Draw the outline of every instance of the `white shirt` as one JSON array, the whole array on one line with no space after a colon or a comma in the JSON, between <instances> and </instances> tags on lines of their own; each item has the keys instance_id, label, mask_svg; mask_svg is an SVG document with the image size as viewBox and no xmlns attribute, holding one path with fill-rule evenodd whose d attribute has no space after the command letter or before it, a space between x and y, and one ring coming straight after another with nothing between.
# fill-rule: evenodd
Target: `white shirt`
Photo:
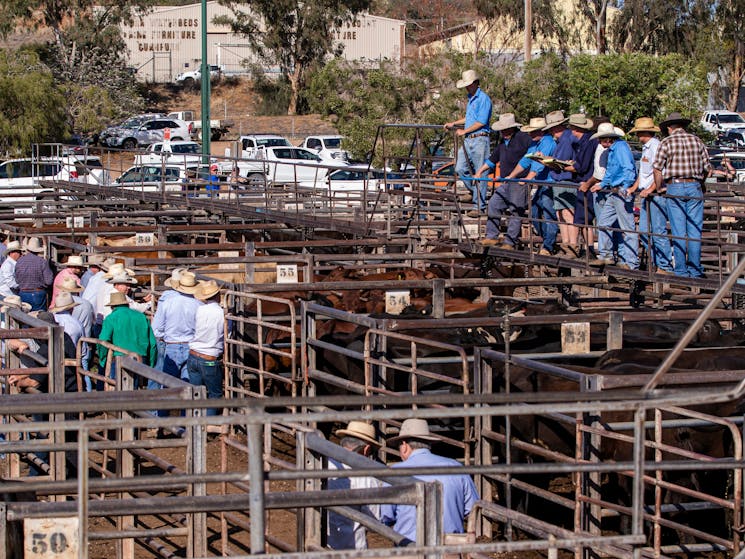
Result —
<instances>
[{"instance_id":1,"label":"white shirt","mask_svg":"<svg viewBox=\"0 0 745 559\"><path fill-rule=\"evenodd\" d=\"M606 165L601 165L601 158L603 154L606 150L606 148L599 144L595 150L594 159L594 169L593 176L597 181L602 181L605 175L606 169ZM606 157L606 163L607 161L607 155Z\"/></svg>"},{"instance_id":2,"label":"white shirt","mask_svg":"<svg viewBox=\"0 0 745 559\"><path fill-rule=\"evenodd\" d=\"M210 302L199 307L196 312L196 321L193 341L189 342L189 349L197 352L216 357L220 356L223 352L224 344L224 311L217 302Z\"/></svg>"},{"instance_id":3,"label":"white shirt","mask_svg":"<svg viewBox=\"0 0 745 559\"><path fill-rule=\"evenodd\" d=\"M0 267L0 294L3 298L14 294L13 290L18 288L18 284L15 278L15 272L16 260L12 258L7 257Z\"/></svg>"},{"instance_id":4,"label":"white shirt","mask_svg":"<svg viewBox=\"0 0 745 559\"><path fill-rule=\"evenodd\" d=\"M102 322L111 312L111 307L107 305L110 300L110 295L117 291L113 284L106 283L98 290L95 307L97 316L100 316ZM143 313L151 307L149 302L138 303L128 296L127 295L128 306L132 309ZM94 278L89 282L89 286Z\"/></svg>"},{"instance_id":5,"label":"white shirt","mask_svg":"<svg viewBox=\"0 0 745 559\"><path fill-rule=\"evenodd\" d=\"M98 306L98 296L103 287L107 285L104 277L105 271L99 271L89 280L87 285L81 295L86 300L92 304L95 315L96 322L100 323L102 322L101 311Z\"/></svg>"},{"instance_id":6,"label":"white shirt","mask_svg":"<svg viewBox=\"0 0 745 559\"><path fill-rule=\"evenodd\" d=\"M642 146L642 153L639 168L639 191L645 190L654 184L653 166L658 148L660 144L660 140L654 136Z\"/></svg>"},{"instance_id":7,"label":"white shirt","mask_svg":"<svg viewBox=\"0 0 745 559\"><path fill-rule=\"evenodd\" d=\"M367 549L366 528L357 522L336 513L329 512L327 527L327 545L333 549ZM351 477L347 478L329 478L327 489L365 489L382 487L383 483L378 479L371 477ZM361 511L379 520L380 516L380 505L369 504L356 507ZM340 463L330 458L328 464L328 470L349 469L349 466Z\"/></svg>"},{"instance_id":8,"label":"white shirt","mask_svg":"<svg viewBox=\"0 0 745 559\"><path fill-rule=\"evenodd\" d=\"M74 344L77 344L79 340L84 334L83 328L80 322L72 314L65 312L60 313L54 313L55 319L59 325L63 326L64 332L70 336ZM81 360L85 361L90 350L87 343L83 343L81 346Z\"/></svg>"}]
</instances>

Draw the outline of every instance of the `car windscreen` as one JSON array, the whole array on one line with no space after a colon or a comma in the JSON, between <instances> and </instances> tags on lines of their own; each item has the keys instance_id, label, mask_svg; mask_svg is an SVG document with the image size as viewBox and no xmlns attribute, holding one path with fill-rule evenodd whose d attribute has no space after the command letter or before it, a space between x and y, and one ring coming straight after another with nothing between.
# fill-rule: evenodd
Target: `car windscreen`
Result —
<instances>
[{"instance_id":1,"label":"car windscreen","mask_svg":"<svg viewBox=\"0 0 745 559\"><path fill-rule=\"evenodd\" d=\"M745 118L744 120L742 116L735 114L731 115L718 115L718 119L719 123L732 124L740 124L745 123Z\"/></svg>"},{"instance_id":2,"label":"car windscreen","mask_svg":"<svg viewBox=\"0 0 745 559\"><path fill-rule=\"evenodd\" d=\"M172 146L172 153L179 154L200 154L199 144L182 144L180 145L176 145Z\"/></svg>"},{"instance_id":3,"label":"car windscreen","mask_svg":"<svg viewBox=\"0 0 745 559\"><path fill-rule=\"evenodd\" d=\"M325 138L323 141L327 149L340 149L341 147L341 139L339 138Z\"/></svg>"},{"instance_id":4,"label":"car windscreen","mask_svg":"<svg viewBox=\"0 0 745 559\"><path fill-rule=\"evenodd\" d=\"M745 170L745 158L733 157L730 156L728 159L733 168L740 170ZM722 156L711 157L711 162L713 166L717 167L721 167L722 163Z\"/></svg>"},{"instance_id":5,"label":"car windscreen","mask_svg":"<svg viewBox=\"0 0 745 559\"><path fill-rule=\"evenodd\" d=\"M261 139L256 139L257 147L273 147L290 146L289 141L283 138L265 138Z\"/></svg>"}]
</instances>

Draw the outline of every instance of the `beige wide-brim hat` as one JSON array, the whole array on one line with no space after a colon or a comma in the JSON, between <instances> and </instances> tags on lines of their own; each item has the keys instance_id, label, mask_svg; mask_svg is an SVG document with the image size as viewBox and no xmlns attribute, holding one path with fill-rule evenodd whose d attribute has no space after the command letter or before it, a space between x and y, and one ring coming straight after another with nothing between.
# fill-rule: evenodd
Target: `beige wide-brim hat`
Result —
<instances>
[{"instance_id":1,"label":"beige wide-brim hat","mask_svg":"<svg viewBox=\"0 0 745 559\"><path fill-rule=\"evenodd\" d=\"M615 127L612 123L601 123L598 127L597 132L591 136L591 139L610 138L619 138L625 135L623 131L619 128Z\"/></svg>"},{"instance_id":2,"label":"beige wide-brim hat","mask_svg":"<svg viewBox=\"0 0 745 559\"><path fill-rule=\"evenodd\" d=\"M178 282L171 282L171 287L177 291L186 294L193 294L197 291L198 286L195 274L191 272L185 271L181 273Z\"/></svg>"},{"instance_id":3,"label":"beige wide-brim hat","mask_svg":"<svg viewBox=\"0 0 745 559\"><path fill-rule=\"evenodd\" d=\"M633 134L639 132L658 133L661 131L660 127L656 126L652 118L648 117L640 117L635 120L634 126L629 132L629 134Z\"/></svg>"},{"instance_id":4,"label":"beige wide-brim hat","mask_svg":"<svg viewBox=\"0 0 745 559\"><path fill-rule=\"evenodd\" d=\"M117 264L116 260L113 258L109 257L99 264L98 265L102 270L107 271L114 265Z\"/></svg>"},{"instance_id":5,"label":"beige wide-brim hat","mask_svg":"<svg viewBox=\"0 0 745 559\"><path fill-rule=\"evenodd\" d=\"M111 284L120 284L137 285L137 279L125 273L120 273L107 280Z\"/></svg>"},{"instance_id":6,"label":"beige wide-brim hat","mask_svg":"<svg viewBox=\"0 0 745 559\"><path fill-rule=\"evenodd\" d=\"M516 122L514 113L504 113L500 115L498 120L491 125L492 130L497 131L501 131L506 130L512 128L520 128L523 124Z\"/></svg>"},{"instance_id":7,"label":"beige wide-brim hat","mask_svg":"<svg viewBox=\"0 0 745 559\"><path fill-rule=\"evenodd\" d=\"M528 124L521 127L520 131L528 133L536 131L541 130L546 126L545 118L541 117L534 117L530 119Z\"/></svg>"},{"instance_id":8,"label":"beige wide-brim hat","mask_svg":"<svg viewBox=\"0 0 745 559\"><path fill-rule=\"evenodd\" d=\"M200 300L205 300L209 299L214 296L220 291L220 287L215 280L210 280L208 281L200 281L194 293L194 297Z\"/></svg>"},{"instance_id":9,"label":"beige wide-brim hat","mask_svg":"<svg viewBox=\"0 0 745 559\"><path fill-rule=\"evenodd\" d=\"M350 421L346 428L340 429L335 432L335 435L341 438L346 436L355 438L375 446L381 446L381 444L375 437L375 430L374 426L362 421Z\"/></svg>"},{"instance_id":10,"label":"beige wide-brim hat","mask_svg":"<svg viewBox=\"0 0 745 559\"><path fill-rule=\"evenodd\" d=\"M12 241L7 243L6 248L6 253L15 252L19 252L22 250L20 242L16 240L17 241Z\"/></svg>"},{"instance_id":11,"label":"beige wide-brim hat","mask_svg":"<svg viewBox=\"0 0 745 559\"><path fill-rule=\"evenodd\" d=\"M164 285L168 287L174 288L178 283L182 273L188 270L186 268L176 268L172 271L171 276L164 281Z\"/></svg>"},{"instance_id":12,"label":"beige wide-brim hat","mask_svg":"<svg viewBox=\"0 0 745 559\"><path fill-rule=\"evenodd\" d=\"M545 118L546 122L546 126L542 129L545 131L549 131L553 127L565 124L569 120L564 115L563 111L557 110L558 111L553 111L547 114Z\"/></svg>"},{"instance_id":13,"label":"beige wide-brim hat","mask_svg":"<svg viewBox=\"0 0 745 559\"><path fill-rule=\"evenodd\" d=\"M16 295L10 295L0 302L0 311L5 312L11 308L19 309L25 312L29 312L32 307L29 303L22 302L20 296Z\"/></svg>"},{"instance_id":14,"label":"beige wide-brim hat","mask_svg":"<svg viewBox=\"0 0 745 559\"><path fill-rule=\"evenodd\" d=\"M80 304L74 301L70 292L64 291L60 291L55 298L52 306L48 308L49 312L56 313L62 312L66 310L71 309Z\"/></svg>"},{"instance_id":15,"label":"beige wide-brim hat","mask_svg":"<svg viewBox=\"0 0 745 559\"><path fill-rule=\"evenodd\" d=\"M39 253L44 252L44 248L41 241L38 237L31 237L26 240L24 247L24 250L34 253Z\"/></svg>"},{"instance_id":16,"label":"beige wide-brim hat","mask_svg":"<svg viewBox=\"0 0 745 559\"><path fill-rule=\"evenodd\" d=\"M93 266L101 267L101 265L104 261L104 255L95 253L86 255L86 264L88 267Z\"/></svg>"},{"instance_id":17,"label":"beige wide-brim hat","mask_svg":"<svg viewBox=\"0 0 745 559\"><path fill-rule=\"evenodd\" d=\"M398 435L389 439L388 443L396 442L405 439L418 439L428 441L437 441L439 439L431 434L429 428L427 421L423 419L406 419L402 424L401 428Z\"/></svg>"},{"instance_id":18,"label":"beige wide-brim hat","mask_svg":"<svg viewBox=\"0 0 745 559\"><path fill-rule=\"evenodd\" d=\"M470 85L479 79L478 74L474 70L468 69L470 70L463 71L462 74L461 79L456 82L456 87L460 89L460 88L464 88Z\"/></svg>"},{"instance_id":19,"label":"beige wide-brim hat","mask_svg":"<svg viewBox=\"0 0 745 559\"><path fill-rule=\"evenodd\" d=\"M118 291L110 293L109 302L104 305L110 307L128 305L129 303L125 294Z\"/></svg>"},{"instance_id":20,"label":"beige wide-brim hat","mask_svg":"<svg viewBox=\"0 0 745 559\"><path fill-rule=\"evenodd\" d=\"M571 114L567 122L568 126L578 128L587 131L591 130L593 127L593 123L592 119L587 118L585 114Z\"/></svg>"},{"instance_id":21,"label":"beige wide-brim hat","mask_svg":"<svg viewBox=\"0 0 745 559\"><path fill-rule=\"evenodd\" d=\"M71 276L66 276L62 281L56 288L60 291L72 293L79 293L85 289L77 283L76 278Z\"/></svg>"},{"instance_id":22,"label":"beige wide-brim hat","mask_svg":"<svg viewBox=\"0 0 745 559\"><path fill-rule=\"evenodd\" d=\"M71 255L64 264L61 264L61 266L70 267L78 267L82 268L85 267L82 256L78 255Z\"/></svg>"},{"instance_id":23,"label":"beige wide-brim hat","mask_svg":"<svg viewBox=\"0 0 745 559\"><path fill-rule=\"evenodd\" d=\"M115 262L109 266L107 272L102 276L106 279L109 279L115 276L123 274L134 276L134 271L128 268L125 268L123 264Z\"/></svg>"},{"instance_id":24,"label":"beige wide-brim hat","mask_svg":"<svg viewBox=\"0 0 745 559\"><path fill-rule=\"evenodd\" d=\"M681 113L677 112L673 112L668 115L668 117L660 123L660 128L667 128L668 125L673 124L679 124L685 127L689 125L692 121L690 119L683 117Z\"/></svg>"}]
</instances>

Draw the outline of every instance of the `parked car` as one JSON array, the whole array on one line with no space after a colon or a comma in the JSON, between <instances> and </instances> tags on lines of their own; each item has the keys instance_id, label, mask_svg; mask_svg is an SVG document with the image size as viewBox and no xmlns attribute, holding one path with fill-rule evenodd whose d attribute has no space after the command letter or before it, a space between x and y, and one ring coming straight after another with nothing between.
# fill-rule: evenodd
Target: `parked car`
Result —
<instances>
[{"instance_id":1,"label":"parked car","mask_svg":"<svg viewBox=\"0 0 745 559\"><path fill-rule=\"evenodd\" d=\"M134 115L120 124L108 127L101 132L93 135L90 139L89 143L96 144L107 145L108 138L112 135L119 134L121 129L137 129L143 123L156 118L160 118L164 116L162 113L143 113L145 114Z\"/></svg>"},{"instance_id":2,"label":"parked car","mask_svg":"<svg viewBox=\"0 0 745 559\"><path fill-rule=\"evenodd\" d=\"M314 188L329 189L333 192L352 191L364 191L362 190L375 191L386 187L385 171L370 168L367 166L350 166L334 170L327 175L316 180L305 180L298 182L299 186L310 188Z\"/></svg>"},{"instance_id":3,"label":"parked car","mask_svg":"<svg viewBox=\"0 0 745 559\"><path fill-rule=\"evenodd\" d=\"M183 141L191 138L191 131L187 123L181 120L162 117L132 123L132 125L108 129L106 135L101 135L101 143L106 146L127 149L133 149L144 146L148 146L152 143L165 140L165 131L170 130L170 141Z\"/></svg>"},{"instance_id":4,"label":"parked car","mask_svg":"<svg viewBox=\"0 0 745 559\"><path fill-rule=\"evenodd\" d=\"M745 152L738 152L732 151L730 152L724 152L711 157L711 163L715 170L719 169L723 170L722 162L724 157L728 158L730 165L734 168L735 174L734 182L745 183ZM712 177L716 183L718 177ZM710 178L708 182L712 182Z\"/></svg>"},{"instance_id":5,"label":"parked car","mask_svg":"<svg viewBox=\"0 0 745 559\"><path fill-rule=\"evenodd\" d=\"M192 88L201 82L201 66L199 66L193 70L182 72L177 75L174 81L177 85L181 85L187 88ZM217 80L221 77L223 69L221 65L210 65L210 77L211 81Z\"/></svg>"},{"instance_id":6,"label":"parked car","mask_svg":"<svg viewBox=\"0 0 745 559\"><path fill-rule=\"evenodd\" d=\"M265 147L257 153L256 158L265 162L266 176L268 180L274 183L291 183L309 180L314 181L327 175L329 171L328 162L324 162L315 152L299 147ZM347 166L346 162L336 162L337 166L342 165Z\"/></svg>"},{"instance_id":7,"label":"parked car","mask_svg":"<svg viewBox=\"0 0 745 559\"><path fill-rule=\"evenodd\" d=\"M741 128L736 128L727 130L718 137L717 144L722 147L741 148L745 147L745 127Z\"/></svg>"},{"instance_id":8,"label":"parked car","mask_svg":"<svg viewBox=\"0 0 745 559\"><path fill-rule=\"evenodd\" d=\"M344 161L348 161L350 157L349 152L342 149L341 145L343 137L338 135L315 135L306 137L300 147L314 151L320 156L322 160L331 162Z\"/></svg>"},{"instance_id":9,"label":"parked car","mask_svg":"<svg viewBox=\"0 0 745 559\"><path fill-rule=\"evenodd\" d=\"M292 147L292 144L285 138L279 135L267 134L253 134L240 136L239 140L241 147L241 156L245 158L255 158L259 150L268 147Z\"/></svg>"},{"instance_id":10,"label":"parked car","mask_svg":"<svg viewBox=\"0 0 745 559\"><path fill-rule=\"evenodd\" d=\"M738 113L725 110L710 110L704 112L700 123L704 130L715 134L721 132L734 128L738 128L745 127L745 119Z\"/></svg>"},{"instance_id":11,"label":"parked car","mask_svg":"<svg viewBox=\"0 0 745 559\"><path fill-rule=\"evenodd\" d=\"M113 181L112 186L136 190L152 191L154 192L159 191L163 188L167 191L181 191L184 184L188 179L187 171L189 167L185 165L178 165L144 164L131 167L122 173L121 176Z\"/></svg>"},{"instance_id":12,"label":"parked car","mask_svg":"<svg viewBox=\"0 0 745 559\"><path fill-rule=\"evenodd\" d=\"M168 113L167 117L182 120L188 124L193 138L202 141L202 121L197 116L196 111L192 110L185 110ZM230 128L234 123L231 121L215 119L210 119L210 140L217 141L228 133Z\"/></svg>"},{"instance_id":13,"label":"parked car","mask_svg":"<svg viewBox=\"0 0 745 559\"><path fill-rule=\"evenodd\" d=\"M199 163L203 161L202 149L199 143L192 141L165 141L161 142L156 142L150 145L144 154L136 154L134 160L135 165L152 164L159 164L163 162L183 164L192 163Z\"/></svg>"}]
</instances>

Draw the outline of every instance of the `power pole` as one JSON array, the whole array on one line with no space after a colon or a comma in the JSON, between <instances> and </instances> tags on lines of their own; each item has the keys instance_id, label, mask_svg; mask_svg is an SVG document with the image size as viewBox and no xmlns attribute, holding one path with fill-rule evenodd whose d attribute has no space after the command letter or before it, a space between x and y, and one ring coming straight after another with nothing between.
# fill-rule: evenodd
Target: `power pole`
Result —
<instances>
[{"instance_id":1,"label":"power pole","mask_svg":"<svg viewBox=\"0 0 745 559\"><path fill-rule=\"evenodd\" d=\"M211 77L207 46L207 28L208 24L207 15L207 5L206 0L201 0L201 48L202 52L201 71L201 118L202 126L201 130L203 163L209 167L211 148L210 142L211 138L210 121L210 87Z\"/></svg>"},{"instance_id":2,"label":"power pole","mask_svg":"<svg viewBox=\"0 0 745 559\"><path fill-rule=\"evenodd\" d=\"M532 47L532 0L525 0L524 5L524 18L525 22L524 41L524 61L528 63L531 59Z\"/></svg>"}]
</instances>

